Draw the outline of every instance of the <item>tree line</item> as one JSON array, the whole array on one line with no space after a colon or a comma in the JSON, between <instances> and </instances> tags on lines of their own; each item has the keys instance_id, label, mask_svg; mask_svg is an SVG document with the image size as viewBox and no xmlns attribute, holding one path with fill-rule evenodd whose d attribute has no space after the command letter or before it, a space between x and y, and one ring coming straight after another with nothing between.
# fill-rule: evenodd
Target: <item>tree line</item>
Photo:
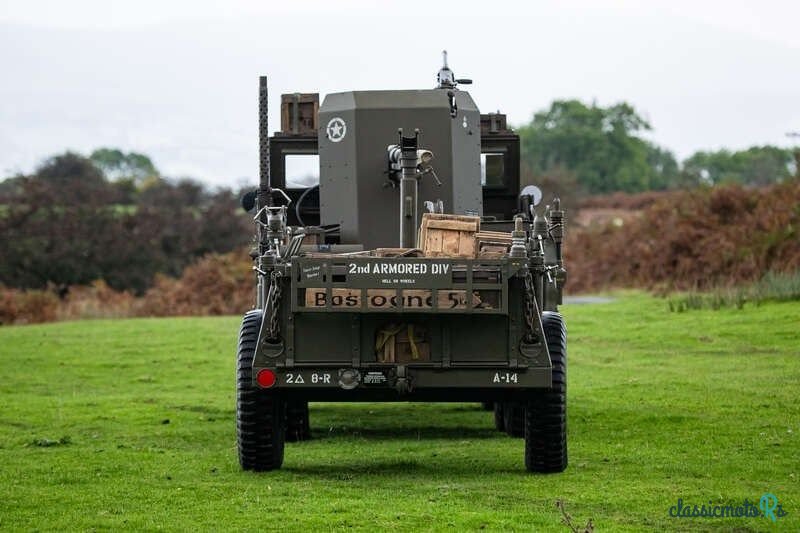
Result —
<instances>
[{"instance_id":1,"label":"tree line","mask_svg":"<svg viewBox=\"0 0 800 533\"><path fill-rule=\"evenodd\" d=\"M673 153L643 138L642 134L653 128L628 102L603 107L574 100L560 100L552 103L548 109L535 113L531 121L519 128L525 182L550 184L570 195L604 194L621 191L632 193L653 190L683 189L709 185L730 184L760 186L783 182L797 175L800 164L800 151L772 146L753 147L739 151L699 151L679 164Z\"/></svg>"},{"instance_id":2,"label":"tree line","mask_svg":"<svg viewBox=\"0 0 800 533\"><path fill-rule=\"evenodd\" d=\"M141 293L151 286L156 274L179 275L190 262L210 252L224 253L249 243L253 232L252 221L238 206L241 192L225 188L212 190L191 179L165 179L147 155L103 147L86 156L69 152L46 159L32 174L11 177L0 182L0 285L21 288L66 287L102 279L112 287ZM798 172L798 152L772 146L755 147L739 151L698 152L679 164L673 153L641 137L652 126L627 102L605 107L573 100L562 100L535 114L529 123L519 128L522 152L523 182L540 184L545 190L559 194L569 208L575 208L581 196L618 192L681 189L731 183L758 186L787 181Z\"/></svg>"},{"instance_id":3,"label":"tree line","mask_svg":"<svg viewBox=\"0 0 800 533\"><path fill-rule=\"evenodd\" d=\"M179 275L188 264L210 252L226 252L249 242L253 227L246 214L239 209L238 193L226 188L211 190L191 179L169 180L162 177L147 155L100 148L88 157L69 152L49 158L30 175L19 175L0 182L0 284L21 288L41 288L49 285L66 290L67 286L103 279L112 287L141 293L152 284L155 274Z\"/></svg>"}]
</instances>

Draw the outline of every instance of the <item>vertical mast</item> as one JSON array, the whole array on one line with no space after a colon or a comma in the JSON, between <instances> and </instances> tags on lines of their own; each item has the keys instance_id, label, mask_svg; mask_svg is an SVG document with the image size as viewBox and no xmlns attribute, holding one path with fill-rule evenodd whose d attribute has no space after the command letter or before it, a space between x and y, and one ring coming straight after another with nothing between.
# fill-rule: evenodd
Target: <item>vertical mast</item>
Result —
<instances>
[{"instance_id":1,"label":"vertical mast","mask_svg":"<svg viewBox=\"0 0 800 533\"><path fill-rule=\"evenodd\" d=\"M270 193L270 164L269 141L268 114L268 101L267 76L260 76L259 81L259 160L260 164L259 171L259 187L258 204L259 208L263 207L271 204Z\"/></svg>"}]
</instances>

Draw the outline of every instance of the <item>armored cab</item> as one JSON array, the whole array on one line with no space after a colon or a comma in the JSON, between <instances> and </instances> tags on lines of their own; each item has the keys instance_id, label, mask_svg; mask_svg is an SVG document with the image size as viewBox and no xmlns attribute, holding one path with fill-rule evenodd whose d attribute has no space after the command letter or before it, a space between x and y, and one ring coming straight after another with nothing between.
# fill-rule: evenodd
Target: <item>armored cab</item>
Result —
<instances>
[{"instance_id":1,"label":"armored cab","mask_svg":"<svg viewBox=\"0 0 800 533\"><path fill-rule=\"evenodd\" d=\"M320 215L323 224L339 225L341 242L364 244L365 250L397 244L400 227L398 193L391 185L387 171L387 147L398 142L398 129L408 133L420 130L419 145L434 154L433 164L441 186L433 178L420 180L418 194L420 199L442 200L445 213L483 214L480 177L480 114L469 93L451 90L452 97L440 89L427 90L383 91L358 91L328 95L320 108L319 152L320 168ZM450 113L457 113L458 121L452 118Z\"/></svg>"},{"instance_id":2,"label":"armored cab","mask_svg":"<svg viewBox=\"0 0 800 533\"><path fill-rule=\"evenodd\" d=\"M240 333L237 358L237 429L240 465L245 469L270 470L282 466L285 441L310 438L308 401L473 401L493 405L497 428L524 439L526 469L539 472L562 471L566 466L566 328L558 309L566 276L561 249L564 215L556 198L548 208L535 208L542 194L534 187L519 191L519 139L500 114L481 115L474 101L446 65L446 57L435 89L344 92L328 95L320 106L317 94L283 95L280 133L267 135L266 80L261 79L261 178L259 190L245 198L244 207L254 213L257 244L253 252L256 292L254 309L245 315ZM291 170L297 156L312 161L300 179Z\"/></svg>"}]
</instances>

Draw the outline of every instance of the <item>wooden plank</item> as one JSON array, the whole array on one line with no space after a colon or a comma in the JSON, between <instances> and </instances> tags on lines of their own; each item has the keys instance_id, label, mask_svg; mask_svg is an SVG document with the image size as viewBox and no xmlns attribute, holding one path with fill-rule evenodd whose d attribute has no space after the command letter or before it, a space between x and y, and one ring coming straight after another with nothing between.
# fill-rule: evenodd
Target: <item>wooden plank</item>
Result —
<instances>
[{"instance_id":1,"label":"wooden plank","mask_svg":"<svg viewBox=\"0 0 800 533\"><path fill-rule=\"evenodd\" d=\"M443 233L442 240L442 253L448 256L458 256L459 252L459 245L460 235L455 232L447 232Z\"/></svg>"},{"instance_id":2,"label":"wooden plank","mask_svg":"<svg viewBox=\"0 0 800 533\"><path fill-rule=\"evenodd\" d=\"M461 233L459 237L459 242L458 255L461 257L466 257L468 258L475 257L476 247L476 242L474 234L468 233Z\"/></svg>"},{"instance_id":3,"label":"wooden plank","mask_svg":"<svg viewBox=\"0 0 800 533\"><path fill-rule=\"evenodd\" d=\"M360 305L360 289L353 289L333 288L331 297L332 307L356 307ZM314 288L305 290L305 307L325 307L326 293L324 288Z\"/></svg>"},{"instance_id":4,"label":"wooden plank","mask_svg":"<svg viewBox=\"0 0 800 533\"><path fill-rule=\"evenodd\" d=\"M475 220L479 221L480 217L473 215L466 215L429 213L423 213L423 220L459 220L470 221Z\"/></svg>"},{"instance_id":5,"label":"wooden plank","mask_svg":"<svg viewBox=\"0 0 800 533\"><path fill-rule=\"evenodd\" d=\"M478 258L483 259L501 259L507 255L506 251L499 252L495 251L489 251L482 249L478 254Z\"/></svg>"},{"instance_id":6,"label":"wooden plank","mask_svg":"<svg viewBox=\"0 0 800 533\"><path fill-rule=\"evenodd\" d=\"M397 302L396 289L367 289L367 309L398 309ZM331 307L336 308L359 310L361 306L361 294L359 289L333 288L331 295ZM402 301L404 309L432 309L432 291L428 289L404 289L402 293ZM439 289L437 293L438 307L443 310L450 309L466 309L466 290L451 290ZM326 292L324 288L307 288L305 292L305 306L314 308L325 307L326 299ZM476 303L480 301L478 293L473 291L473 299Z\"/></svg>"},{"instance_id":7,"label":"wooden plank","mask_svg":"<svg viewBox=\"0 0 800 533\"><path fill-rule=\"evenodd\" d=\"M511 233L501 232L493 232L481 231L476 233L476 238L480 240L486 240L499 241L511 243L512 239Z\"/></svg>"},{"instance_id":8,"label":"wooden plank","mask_svg":"<svg viewBox=\"0 0 800 533\"><path fill-rule=\"evenodd\" d=\"M392 289L368 289L367 292L368 308L375 309L393 308L397 307L396 303L396 290Z\"/></svg>"},{"instance_id":9,"label":"wooden plank","mask_svg":"<svg viewBox=\"0 0 800 533\"><path fill-rule=\"evenodd\" d=\"M487 242L498 242L506 244L511 244L512 239L510 234L507 235L487 234L481 231L477 232L474 237L480 241Z\"/></svg>"},{"instance_id":10,"label":"wooden plank","mask_svg":"<svg viewBox=\"0 0 800 533\"><path fill-rule=\"evenodd\" d=\"M506 236L511 237L511 232L498 231L486 230L482 230L478 232L480 233L478 234L490 235L495 235Z\"/></svg>"},{"instance_id":11,"label":"wooden plank","mask_svg":"<svg viewBox=\"0 0 800 533\"><path fill-rule=\"evenodd\" d=\"M472 221L440 220L430 220L426 226L428 230L437 229L468 232L475 232L478 230L478 226L477 222Z\"/></svg>"},{"instance_id":12,"label":"wooden plank","mask_svg":"<svg viewBox=\"0 0 800 533\"><path fill-rule=\"evenodd\" d=\"M303 255L304 257L313 258L321 258L338 259L354 257L369 257L371 252L367 250L366 251L352 252L338 253L316 252L304 252Z\"/></svg>"},{"instance_id":13,"label":"wooden plank","mask_svg":"<svg viewBox=\"0 0 800 533\"><path fill-rule=\"evenodd\" d=\"M422 257L422 250L415 248L377 248L371 255L378 257L397 257L401 255L408 254L403 257Z\"/></svg>"},{"instance_id":14,"label":"wooden plank","mask_svg":"<svg viewBox=\"0 0 800 533\"><path fill-rule=\"evenodd\" d=\"M443 250L443 239L444 233L440 231L430 232L430 230L427 234L427 238L425 242L424 252L426 256L430 253L437 253L441 254Z\"/></svg>"},{"instance_id":15,"label":"wooden plank","mask_svg":"<svg viewBox=\"0 0 800 533\"><path fill-rule=\"evenodd\" d=\"M483 243L480 249L480 253L499 253L504 255L508 253L508 247L504 245L488 245Z\"/></svg>"}]
</instances>

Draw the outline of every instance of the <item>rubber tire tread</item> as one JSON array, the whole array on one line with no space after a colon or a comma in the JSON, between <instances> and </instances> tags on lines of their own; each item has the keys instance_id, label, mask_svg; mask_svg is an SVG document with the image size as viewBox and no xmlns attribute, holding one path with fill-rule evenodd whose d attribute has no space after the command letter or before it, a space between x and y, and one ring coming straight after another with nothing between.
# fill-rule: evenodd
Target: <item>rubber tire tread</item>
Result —
<instances>
[{"instance_id":1,"label":"rubber tire tread","mask_svg":"<svg viewBox=\"0 0 800 533\"><path fill-rule=\"evenodd\" d=\"M503 412L503 402L497 401L494 405L494 421L495 429L501 432L505 432L505 422Z\"/></svg>"},{"instance_id":2,"label":"rubber tire tread","mask_svg":"<svg viewBox=\"0 0 800 533\"><path fill-rule=\"evenodd\" d=\"M252 310L244 316L239 336L237 359L236 425L238 456L240 465L243 470L264 471L279 469L282 465L284 457L285 429L285 403L279 395L273 392L253 386L252 365L263 313L259 310Z\"/></svg>"},{"instance_id":3,"label":"rubber tire tread","mask_svg":"<svg viewBox=\"0 0 800 533\"><path fill-rule=\"evenodd\" d=\"M545 311L542 315L542 323L552 363L552 388L534 392L525 409L525 466L528 471L544 473L563 472L568 465L567 442L567 412L566 408L567 388L567 332L563 317L558 313Z\"/></svg>"},{"instance_id":4,"label":"rubber tire tread","mask_svg":"<svg viewBox=\"0 0 800 533\"><path fill-rule=\"evenodd\" d=\"M505 402L503 406L504 430L511 438L524 438L525 413L525 404L518 402Z\"/></svg>"}]
</instances>

